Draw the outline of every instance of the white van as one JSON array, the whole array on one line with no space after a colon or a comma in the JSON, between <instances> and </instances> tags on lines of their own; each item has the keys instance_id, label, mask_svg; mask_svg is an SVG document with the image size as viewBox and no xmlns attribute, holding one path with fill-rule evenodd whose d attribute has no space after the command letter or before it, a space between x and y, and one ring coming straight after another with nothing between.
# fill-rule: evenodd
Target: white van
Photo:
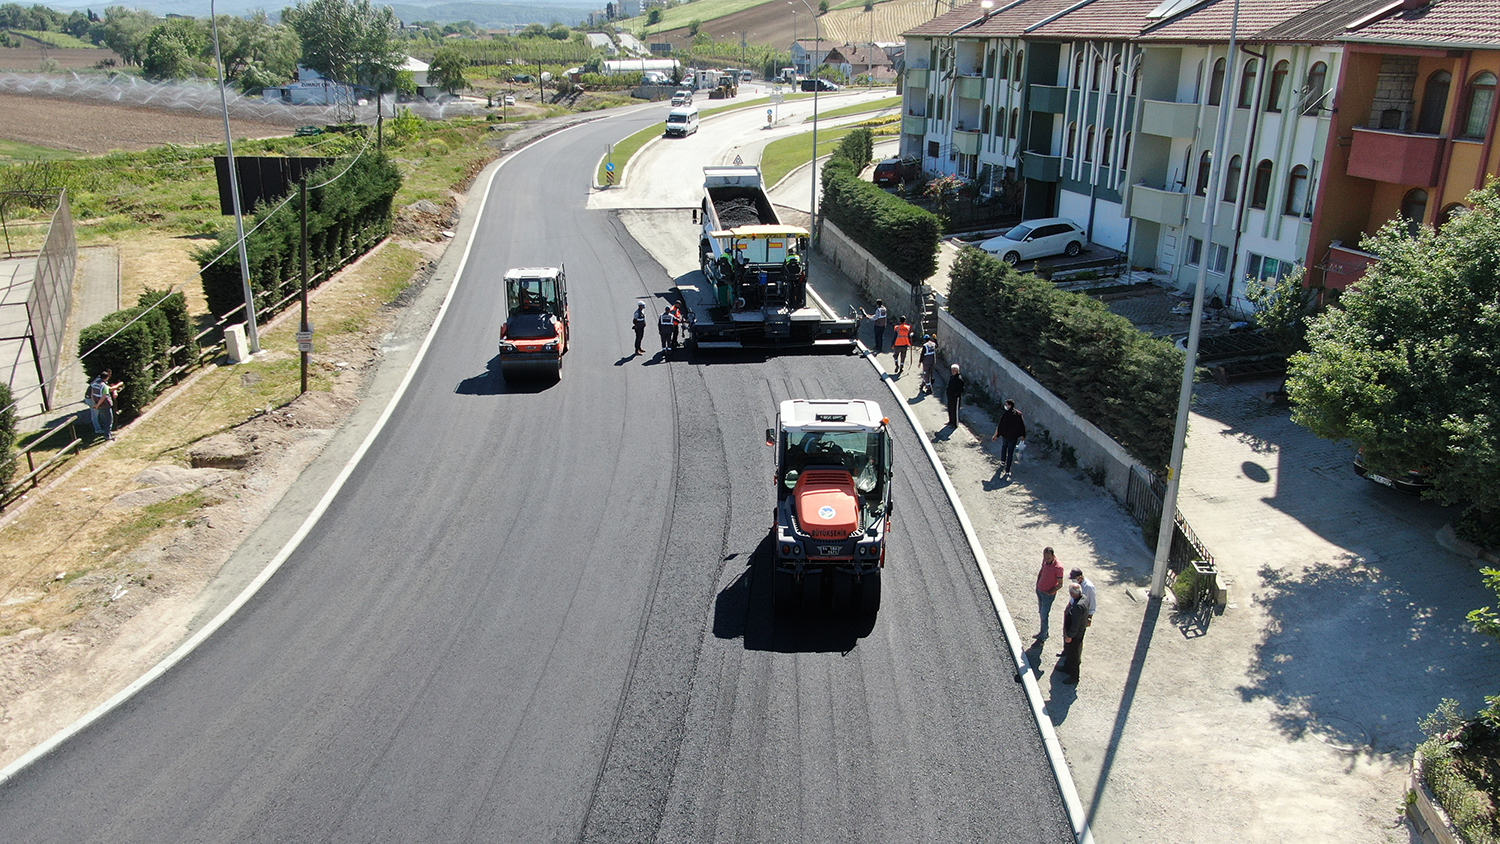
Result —
<instances>
[{"instance_id":1,"label":"white van","mask_svg":"<svg viewBox=\"0 0 1500 844\"><path fill-rule=\"evenodd\" d=\"M696 132L699 127L699 110L695 107L689 106L687 107L673 108L669 113L666 122L665 135L670 136L686 136Z\"/></svg>"}]
</instances>

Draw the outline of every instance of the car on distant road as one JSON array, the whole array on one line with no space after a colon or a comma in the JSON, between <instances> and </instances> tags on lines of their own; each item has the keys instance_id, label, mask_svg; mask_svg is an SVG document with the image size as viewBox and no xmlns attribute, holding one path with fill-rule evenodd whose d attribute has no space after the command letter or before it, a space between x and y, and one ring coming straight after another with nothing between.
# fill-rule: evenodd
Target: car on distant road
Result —
<instances>
[{"instance_id":1,"label":"car on distant road","mask_svg":"<svg viewBox=\"0 0 1500 844\"><path fill-rule=\"evenodd\" d=\"M504 98L504 105L508 106L512 106L516 105L516 98L512 95L506 95Z\"/></svg>"},{"instance_id":2,"label":"car on distant road","mask_svg":"<svg viewBox=\"0 0 1500 844\"><path fill-rule=\"evenodd\" d=\"M876 164L871 181L878 185L898 184L916 179L921 175L920 160L915 157L900 158L895 156L883 160Z\"/></svg>"},{"instance_id":3,"label":"car on distant road","mask_svg":"<svg viewBox=\"0 0 1500 844\"><path fill-rule=\"evenodd\" d=\"M672 107L683 107L691 104L693 99L693 91L686 89L679 89L674 94L671 100Z\"/></svg>"},{"instance_id":4,"label":"car on distant road","mask_svg":"<svg viewBox=\"0 0 1500 844\"><path fill-rule=\"evenodd\" d=\"M1067 218L1051 217L1026 221L1012 228L1001 235L977 244L981 249L995 255L1012 264L1017 264L1023 261L1061 254L1076 256L1082 251L1087 238L1083 228Z\"/></svg>"},{"instance_id":5,"label":"car on distant road","mask_svg":"<svg viewBox=\"0 0 1500 844\"><path fill-rule=\"evenodd\" d=\"M819 91L837 91L841 89L841 86L825 79L803 79L800 83L801 90L806 92Z\"/></svg>"}]
</instances>

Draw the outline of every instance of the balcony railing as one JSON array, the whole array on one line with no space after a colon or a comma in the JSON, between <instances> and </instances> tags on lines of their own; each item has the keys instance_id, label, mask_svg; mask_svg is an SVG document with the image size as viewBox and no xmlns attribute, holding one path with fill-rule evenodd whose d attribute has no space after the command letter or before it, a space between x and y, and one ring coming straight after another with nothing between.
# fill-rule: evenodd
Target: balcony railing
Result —
<instances>
[{"instance_id":1,"label":"balcony railing","mask_svg":"<svg viewBox=\"0 0 1500 844\"><path fill-rule=\"evenodd\" d=\"M977 155L980 150L980 133L976 130L954 130L953 135L953 143L955 151L960 154L969 155Z\"/></svg>"},{"instance_id":2,"label":"balcony railing","mask_svg":"<svg viewBox=\"0 0 1500 844\"><path fill-rule=\"evenodd\" d=\"M957 97L969 99L982 99L984 91L984 79L978 76L962 76L957 79L955 91Z\"/></svg>"},{"instance_id":3,"label":"balcony railing","mask_svg":"<svg viewBox=\"0 0 1500 844\"><path fill-rule=\"evenodd\" d=\"M1022 155L1022 164L1024 176L1029 179L1046 182L1056 182L1060 180L1061 166L1061 158L1058 156L1028 151Z\"/></svg>"},{"instance_id":4,"label":"balcony railing","mask_svg":"<svg viewBox=\"0 0 1500 844\"><path fill-rule=\"evenodd\" d=\"M1136 185L1131 188L1130 213L1132 217L1174 227L1180 226L1186 221L1188 194L1169 191L1142 185Z\"/></svg>"},{"instance_id":5,"label":"balcony railing","mask_svg":"<svg viewBox=\"0 0 1500 844\"><path fill-rule=\"evenodd\" d=\"M919 116L907 115L902 118L902 131L904 134L919 135L925 135L927 131L927 124L928 118L924 116Z\"/></svg>"},{"instance_id":6,"label":"balcony railing","mask_svg":"<svg viewBox=\"0 0 1500 844\"><path fill-rule=\"evenodd\" d=\"M925 68L912 68L908 67L905 72L905 82L908 87L923 88L927 88L928 84L929 70Z\"/></svg>"},{"instance_id":7,"label":"balcony railing","mask_svg":"<svg viewBox=\"0 0 1500 844\"><path fill-rule=\"evenodd\" d=\"M1358 128L1354 128L1349 160L1346 171L1349 176L1408 186L1432 187L1437 184L1445 140L1442 136L1414 134Z\"/></svg>"},{"instance_id":8,"label":"balcony railing","mask_svg":"<svg viewBox=\"0 0 1500 844\"><path fill-rule=\"evenodd\" d=\"M1028 103L1031 111L1038 112L1060 114L1065 113L1067 100L1067 89L1059 86L1052 86L1032 84L1029 92Z\"/></svg>"},{"instance_id":9,"label":"balcony railing","mask_svg":"<svg viewBox=\"0 0 1500 844\"><path fill-rule=\"evenodd\" d=\"M1180 138L1190 138L1194 137L1198 122L1198 103L1183 103L1146 99L1143 103L1141 131L1147 134L1165 137Z\"/></svg>"}]
</instances>

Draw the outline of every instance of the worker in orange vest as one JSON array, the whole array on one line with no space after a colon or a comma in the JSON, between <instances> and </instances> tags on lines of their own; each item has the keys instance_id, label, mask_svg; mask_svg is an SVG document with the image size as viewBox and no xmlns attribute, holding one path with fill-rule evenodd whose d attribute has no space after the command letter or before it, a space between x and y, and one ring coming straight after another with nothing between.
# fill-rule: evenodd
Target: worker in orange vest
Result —
<instances>
[{"instance_id":1,"label":"worker in orange vest","mask_svg":"<svg viewBox=\"0 0 1500 844\"><path fill-rule=\"evenodd\" d=\"M895 375L898 377L903 373L908 352L911 346L911 329L906 316L900 316L894 330L895 334L892 350L895 364Z\"/></svg>"}]
</instances>

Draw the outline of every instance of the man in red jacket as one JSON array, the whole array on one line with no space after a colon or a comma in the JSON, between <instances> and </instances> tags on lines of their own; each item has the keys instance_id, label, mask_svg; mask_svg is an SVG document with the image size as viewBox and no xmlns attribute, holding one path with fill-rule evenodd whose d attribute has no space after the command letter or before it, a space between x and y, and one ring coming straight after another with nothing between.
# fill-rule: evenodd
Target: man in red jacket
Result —
<instances>
[{"instance_id":1,"label":"man in red jacket","mask_svg":"<svg viewBox=\"0 0 1500 844\"><path fill-rule=\"evenodd\" d=\"M1036 581L1040 621L1039 632L1033 638L1038 641L1044 641L1048 638L1050 613L1055 597L1065 582L1065 574L1063 565L1055 556L1053 548L1048 547L1043 550L1041 567Z\"/></svg>"}]
</instances>

